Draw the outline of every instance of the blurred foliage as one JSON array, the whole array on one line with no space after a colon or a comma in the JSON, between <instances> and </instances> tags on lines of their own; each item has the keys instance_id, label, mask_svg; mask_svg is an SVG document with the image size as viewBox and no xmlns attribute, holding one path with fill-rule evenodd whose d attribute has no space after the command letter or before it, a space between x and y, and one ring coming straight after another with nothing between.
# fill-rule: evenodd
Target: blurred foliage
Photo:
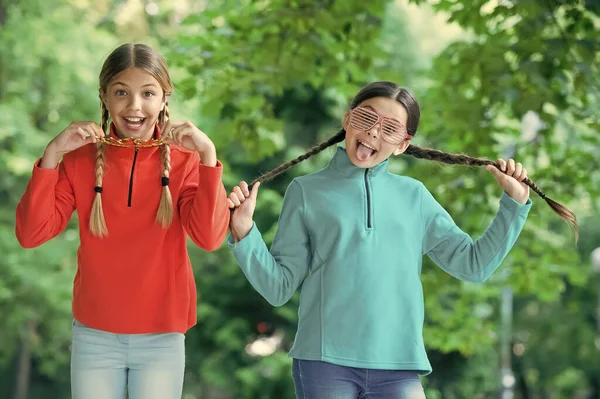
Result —
<instances>
[{"instance_id":1,"label":"blurred foliage","mask_svg":"<svg viewBox=\"0 0 600 399\"><path fill-rule=\"evenodd\" d=\"M581 241L575 246L572 231L537 197L523 234L500 270L483 286L456 281L426 259L422 276L426 300L425 337L434 372L424 380L429 398L496 398L499 386L500 295L507 284L515 291L512 339L517 398L600 397L600 362L596 312L600 283L590 268L590 252L600 244L597 214L600 185L599 151L599 6L595 1L519 0L500 2L454 0L410 1L421 6L429 4L464 30L463 39L451 43L439 54L422 54L419 43L426 38L412 34L410 8L392 1L324 0L216 1L50 0L0 0L0 166L4 172L0 177L0 277L0 397L15 397L17 376L27 372L29 398L69 398L70 303L78 237L76 216L62 235L38 249L22 250L14 237L14 209L28 181L34 160L40 157L47 142L73 120L100 120L96 78L106 54L123 41L142 41L158 48L167 59L177 89L169 105L175 119L191 119L214 140L225 169L224 182L228 189L242 179L249 180L336 133L350 98L360 87L376 79L388 79L410 88L421 102L422 120L415 144L490 158L513 156L525 165L531 177L550 197L576 210L581 224ZM296 330L298 295L283 307L273 309L249 285L226 247L208 254L190 244L189 248L198 286L198 326L188 332L185 398L294 398L290 359L286 355ZM500 192L493 178L482 170L443 166L402 156L391 162L391 170L422 180L463 229L475 237L482 233L497 208ZM292 177L325 167L333 152L328 150L262 187L255 219L268 243L273 237L284 190ZM269 357L251 356L246 348L258 338L283 335L282 347ZM539 116L543 127L533 136L522 120L531 111Z\"/></svg>"}]
</instances>

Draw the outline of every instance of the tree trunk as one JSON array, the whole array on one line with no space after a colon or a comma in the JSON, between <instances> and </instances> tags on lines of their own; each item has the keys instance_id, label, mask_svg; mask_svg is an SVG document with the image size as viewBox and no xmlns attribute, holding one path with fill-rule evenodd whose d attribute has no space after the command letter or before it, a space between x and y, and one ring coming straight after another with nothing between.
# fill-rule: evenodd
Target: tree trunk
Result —
<instances>
[{"instance_id":1,"label":"tree trunk","mask_svg":"<svg viewBox=\"0 0 600 399\"><path fill-rule=\"evenodd\" d=\"M32 343L33 337L36 331L36 322L32 320L29 320L26 325L25 331L22 335L22 343L17 368L16 384L15 389L14 399L27 399L31 371Z\"/></svg>"}]
</instances>

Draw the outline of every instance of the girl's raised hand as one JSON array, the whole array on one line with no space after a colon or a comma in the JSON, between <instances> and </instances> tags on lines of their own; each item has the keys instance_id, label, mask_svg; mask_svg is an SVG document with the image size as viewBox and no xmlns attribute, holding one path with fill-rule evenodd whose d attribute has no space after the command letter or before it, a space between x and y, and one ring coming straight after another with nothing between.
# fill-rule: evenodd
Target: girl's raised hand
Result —
<instances>
[{"instance_id":1,"label":"girl's raised hand","mask_svg":"<svg viewBox=\"0 0 600 399\"><path fill-rule=\"evenodd\" d=\"M492 173L503 190L516 201L522 204L526 203L529 197L530 191L530 187L522 182L527 176L527 171L522 167L521 163L515 163L514 159L509 159L507 162L499 157L498 162L501 170L491 165L486 166L486 169Z\"/></svg>"},{"instance_id":2,"label":"girl's raised hand","mask_svg":"<svg viewBox=\"0 0 600 399\"><path fill-rule=\"evenodd\" d=\"M55 168L62 156L79 148L85 145L96 143L105 135L100 126L94 122L86 121L77 121L72 123L53 139L51 140L46 149L40 166L43 168Z\"/></svg>"},{"instance_id":3,"label":"girl's raised hand","mask_svg":"<svg viewBox=\"0 0 600 399\"><path fill-rule=\"evenodd\" d=\"M244 238L252 228L253 224L253 214L255 209L258 190L260 184L259 182L254 185L250 191L246 182L242 181L239 185L234 187L227 200L229 207L233 210L230 219L230 230L236 242Z\"/></svg>"},{"instance_id":4,"label":"girl's raised hand","mask_svg":"<svg viewBox=\"0 0 600 399\"><path fill-rule=\"evenodd\" d=\"M173 143L190 150L199 152L202 164L209 166L217 166L217 161L216 150L214 144L206 134L189 121L176 121L168 120L165 125L161 127L161 138L168 144Z\"/></svg>"}]
</instances>

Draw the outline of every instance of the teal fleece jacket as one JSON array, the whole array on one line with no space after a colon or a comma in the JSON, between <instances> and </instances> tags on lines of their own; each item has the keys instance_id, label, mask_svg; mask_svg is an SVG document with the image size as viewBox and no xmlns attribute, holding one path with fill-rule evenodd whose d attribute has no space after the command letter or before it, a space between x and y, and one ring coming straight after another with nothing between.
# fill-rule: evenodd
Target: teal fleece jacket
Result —
<instances>
[{"instance_id":1,"label":"teal fleece jacket","mask_svg":"<svg viewBox=\"0 0 600 399\"><path fill-rule=\"evenodd\" d=\"M278 306L285 304L301 284L299 323L293 347L289 354L293 358L323 361L350 367L397 370L416 370L423 375L432 372L423 341L424 301L420 278L423 254L427 255L444 270L458 279L474 282L484 282L497 269L514 244L525 222L531 206L531 199L523 206L503 192L497 214L482 236L474 241L456 225L451 217L418 180L388 172L386 161L370 169L358 168L352 164L343 148L338 147L335 155L327 167L315 173L293 179L286 192L275 238L269 252L255 224L246 237L236 243L229 237L228 244L249 282L271 305Z\"/></svg>"}]
</instances>

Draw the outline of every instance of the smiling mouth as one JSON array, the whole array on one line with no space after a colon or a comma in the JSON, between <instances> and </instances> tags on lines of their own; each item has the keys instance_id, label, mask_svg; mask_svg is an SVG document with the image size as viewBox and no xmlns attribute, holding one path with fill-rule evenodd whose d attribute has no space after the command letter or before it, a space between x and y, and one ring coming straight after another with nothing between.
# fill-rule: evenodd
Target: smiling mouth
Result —
<instances>
[{"instance_id":1,"label":"smiling mouth","mask_svg":"<svg viewBox=\"0 0 600 399\"><path fill-rule=\"evenodd\" d=\"M121 117L124 121L126 126L129 128L135 129L141 127L146 119L147 118L139 117Z\"/></svg>"}]
</instances>

